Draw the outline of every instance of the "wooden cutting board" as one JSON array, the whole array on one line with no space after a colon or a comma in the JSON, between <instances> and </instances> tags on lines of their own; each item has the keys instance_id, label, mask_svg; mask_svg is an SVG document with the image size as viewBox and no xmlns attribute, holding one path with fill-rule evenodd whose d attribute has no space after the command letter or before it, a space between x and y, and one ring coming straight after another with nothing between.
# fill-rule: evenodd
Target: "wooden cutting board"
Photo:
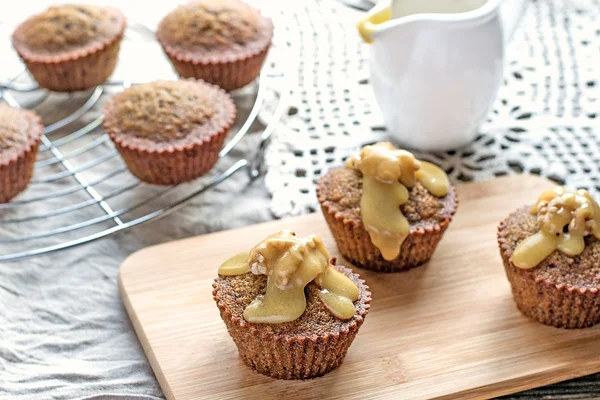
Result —
<instances>
[{"instance_id":1,"label":"wooden cutting board","mask_svg":"<svg viewBox=\"0 0 600 400\"><path fill-rule=\"evenodd\" d=\"M373 294L372 308L341 366L324 377L305 381L287 381L271 379L254 372L241 361L214 304L211 285L219 265L231 255L247 250L271 233L283 229L292 229L300 235L319 234L334 256L337 248L320 213L231 230L152 247L132 255L121 267L120 288L123 301L165 395L170 399L363 399L486 398L515 392L600 371L600 327L571 331L548 327L528 320L516 310L503 269L495 237L497 223L518 206L534 202L543 189L553 186L550 182L536 176L509 176L490 181L459 185L458 190L460 203L458 213L429 264L402 274L379 274L357 269L370 286Z\"/></svg>"}]
</instances>

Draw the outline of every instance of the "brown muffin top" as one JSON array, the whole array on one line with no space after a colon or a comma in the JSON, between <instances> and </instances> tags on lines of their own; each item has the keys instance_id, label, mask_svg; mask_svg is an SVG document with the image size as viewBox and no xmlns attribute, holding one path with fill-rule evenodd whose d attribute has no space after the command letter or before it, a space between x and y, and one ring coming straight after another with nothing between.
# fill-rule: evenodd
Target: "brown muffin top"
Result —
<instances>
[{"instance_id":1,"label":"brown muffin top","mask_svg":"<svg viewBox=\"0 0 600 400\"><path fill-rule=\"evenodd\" d=\"M318 181L317 192L320 203L343 218L357 223L361 223L360 203L362 195L362 184L363 178L360 172L350 168L340 167L331 170ZM401 211L410 224L412 229L431 227L439 224L447 219L451 218L456 208L456 194L452 188L446 196L439 198L431 194L421 183L417 182L413 188L409 190L410 195L407 203L400 206Z\"/></svg>"},{"instance_id":2,"label":"brown muffin top","mask_svg":"<svg viewBox=\"0 0 600 400\"><path fill-rule=\"evenodd\" d=\"M572 257L565 255L559 251L555 251L532 269L524 270L513 267L525 274L532 274L534 279L544 280L556 284L560 284L580 288L600 288L600 242L591 235L585 237L585 248L582 254ZM504 243L505 252L503 256L510 257L519 242L539 231L540 227L537 216L533 215L529 212L532 207L528 206L519 209L507 217L500 226L498 234L499 240Z\"/></svg>"},{"instance_id":3,"label":"brown muffin top","mask_svg":"<svg viewBox=\"0 0 600 400\"><path fill-rule=\"evenodd\" d=\"M320 289L316 283L312 282L305 287L306 301L306 310L301 317L291 322L276 324L263 323L259 324L245 323L261 332L274 334L279 336L294 337L309 337L315 335L324 335L330 333L336 333L347 329L363 318L370 306L370 294L365 284L350 269L339 266L332 267L345 274L358 285L360 292L360 297L354 304L357 312L352 319L344 321L335 317L320 300L318 294ZM230 313L232 318L243 320L243 314L246 307L259 295L265 295L268 276L247 273L239 276L219 276L215 281L214 285L220 306Z\"/></svg>"},{"instance_id":4,"label":"brown muffin top","mask_svg":"<svg viewBox=\"0 0 600 400\"><path fill-rule=\"evenodd\" d=\"M0 163L5 163L24 151L33 143L39 140L42 134L43 127L40 120L34 112L18 108L14 108L0 102Z\"/></svg>"},{"instance_id":5,"label":"brown muffin top","mask_svg":"<svg viewBox=\"0 0 600 400\"><path fill-rule=\"evenodd\" d=\"M90 5L61 5L51 7L45 11L28 19L18 27L13 37L15 46L19 52L25 52L37 55L48 56L62 55L77 50L104 43L113 39L123 32L125 20L123 14L118 10L113 8Z\"/></svg>"},{"instance_id":6,"label":"brown muffin top","mask_svg":"<svg viewBox=\"0 0 600 400\"><path fill-rule=\"evenodd\" d=\"M113 97L105 106L105 128L110 135L124 143L135 144L153 148L159 148L176 144L184 144L206 138L216 134L229 125L235 116L235 107L230 97L223 91L215 86L200 81L188 80L160 81L136 85Z\"/></svg>"},{"instance_id":7,"label":"brown muffin top","mask_svg":"<svg viewBox=\"0 0 600 400\"><path fill-rule=\"evenodd\" d=\"M158 38L164 45L183 53L200 57L205 57L213 55L222 56L227 53L231 54L244 53L251 51L262 51L270 42L273 28L270 20L262 15L255 9L240 0L202 0L189 3L179 7L170 13L160 22L157 33Z\"/></svg>"}]
</instances>

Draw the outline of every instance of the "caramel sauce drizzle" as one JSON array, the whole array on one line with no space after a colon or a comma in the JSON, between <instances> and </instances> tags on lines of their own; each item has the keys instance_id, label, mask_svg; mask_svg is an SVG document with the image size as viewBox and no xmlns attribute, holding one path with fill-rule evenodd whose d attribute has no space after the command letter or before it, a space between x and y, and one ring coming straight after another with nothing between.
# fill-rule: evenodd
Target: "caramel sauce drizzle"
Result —
<instances>
[{"instance_id":1,"label":"caramel sauce drizzle","mask_svg":"<svg viewBox=\"0 0 600 400\"><path fill-rule=\"evenodd\" d=\"M300 317L306 309L306 299L304 291L307 284L313 281L320 287L319 298L335 317L342 319L351 319L355 313L354 303L359 297L359 288L350 278L331 267L329 254L321 239L315 234L302 239L289 231L282 231L270 236L252 249L249 254L239 254L226 261L219 269L219 274L227 276L240 275L250 272L257 275L267 275L267 288L265 294L257 296L244 310L244 320L254 323L281 323L293 321Z\"/></svg>"},{"instance_id":2,"label":"caramel sauce drizzle","mask_svg":"<svg viewBox=\"0 0 600 400\"><path fill-rule=\"evenodd\" d=\"M538 232L528 237L519 243L512 255L512 262L518 267L524 269L533 268L556 250L572 257L581 254L585 248L585 236L592 235L600 240L600 207L585 189L580 189L574 192L566 190L561 185L542 193L537 202L530 211L532 215L537 215L540 228Z\"/></svg>"},{"instance_id":3,"label":"caramel sauce drizzle","mask_svg":"<svg viewBox=\"0 0 600 400\"><path fill-rule=\"evenodd\" d=\"M384 259L390 261L398 257L402 245L410 231L410 225L399 208L409 200L409 190L418 181L432 194L439 197L445 196L449 190L449 182L446 173L434 164L424 161L419 161L408 151L397 149L390 143L383 142L363 147L359 155L352 156L346 162L346 167L360 171L363 176L363 189L360 206L361 210L361 218L373 244L379 249Z\"/></svg>"}]
</instances>

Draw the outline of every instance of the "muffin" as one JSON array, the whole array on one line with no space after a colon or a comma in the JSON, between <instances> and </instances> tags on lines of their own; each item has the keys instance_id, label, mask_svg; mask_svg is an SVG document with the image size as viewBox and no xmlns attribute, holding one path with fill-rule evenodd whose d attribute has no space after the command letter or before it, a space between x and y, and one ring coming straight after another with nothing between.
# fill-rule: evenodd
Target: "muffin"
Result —
<instances>
[{"instance_id":1,"label":"muffin","mask_svg":"<svg viewBox=\"0 0 600 400\"><path fill-rule=\"evenodd\" d=\"M320 238L313 235L302 239L289 231L281 231L265 239L248 253L240 254L225 262L219 269L219 276L213 284L213 295L228 331L237 346L240 356L245 363L260 373L277 379L305 379L320 376L336 368L343 360L370 308L371 294L364 281L349 269L335 265L335 258L330 258Z\"/></svg>"},{"instance_id":2,"label":"muffin","mask_svg":"<svg viewBox=\"0 0 600 400\"><path fill-rule=\"evenodd\" d=\"M534 207L523 207L517 210L500 223L497 236L501 255L516 305L524 315L541 323L561 328L582 328L591 326L600 322L600 208L586 190L568 191L560 186L542 193Z\"/></svg>"},{"instance_id":3,"label":"muffin","mask_svg":"<svg viewBox=\"0 0 600 400\"><path fill-rule=\"evenodd\" d=\"M449 185L447 176L441 169L430 163L418 160L409 152L396 149L389 143L378 143L363 148L360 154L347 159L345 167L332 169L317 182L317 196L326 220L342 255L356 266L380 272L401 272L423 264L431 257L457 209L457 197L454 188Z\"/></svg>"},{"instance_id":4,"label":"muffin","mask_svg":"<svg viewBox=\"0 0 600 400\"><path fill-rule=\"evenodd\" d=\"M217 162L219 153L236 115L236 108L229 95L217 87L200 81L189 80L159 81L134 86L113 97L105 104L103 127L114 143L130 171L142 181L153 184L170 185L191 181L207 173Z\"/></svg>"},{"instance_id":5,"label":"muffin","mask_svg":"<svg viewBox=\"0 0 600 400\"><path fill-rule=\"evenodd\" d=\"M51 7L42 13L29 18L18 27L12 37L13 46L35 79L41 87L60 92L84 90L103 84L112 73L116 64L121 41L126 25L126 20L123 14L115 8L90 5L60 5Z\"/></svg>"},{"instance_id":6,"label":"muffin","mask_svg":"<svg viewBox=\"0 0 600 400\"><path fill-rule=\"evenodd\" d=\"M31 180L40 142L43 132L43 125L41 120L34 112L18 108L14 108L4 104L0 103L0 203L6 203L25 189Z\"/></svg>"},{"instance_id":7,"label":"muffin","mask_svg":"<svg viewBox=\"0 0 600 400\"><path fill-rule=\"evenodd\" d=\"M219 86L228 91L240 88L252 82L259 74L271 43L273 34L273 25L271 20L261 15L258 11L240 0L203 0L192 2L177 8L169 14L160 22L156 35L157 39L180 76L201 79Z\"/></svg>"}]
</instances>

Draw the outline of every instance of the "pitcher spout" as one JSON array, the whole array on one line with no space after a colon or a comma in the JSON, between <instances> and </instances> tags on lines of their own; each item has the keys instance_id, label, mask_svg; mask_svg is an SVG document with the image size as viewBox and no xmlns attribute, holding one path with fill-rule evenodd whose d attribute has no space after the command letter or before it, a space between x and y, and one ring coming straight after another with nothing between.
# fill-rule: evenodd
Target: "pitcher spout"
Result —
<instances>
[{"instance_id":1,"label":"pitcher spout","mask_svg":"<svg viewBox=\"0 0 600 400\"><path fill-rule=\"evenodd\" d=\"M411 0L381 1L365 18L358 22L358 31L364 41L370 44L374 42L378 36L386 31L400 29L403 25L421 22L425 23L430 22L445 24L454 28L469 27L479 24L484 23L498 14L499 5L503 0L466 0L450 3L446 0L420 0L416 3ZM522 2L524 0L510 0Z\"/></svg>"}]
</instances>

